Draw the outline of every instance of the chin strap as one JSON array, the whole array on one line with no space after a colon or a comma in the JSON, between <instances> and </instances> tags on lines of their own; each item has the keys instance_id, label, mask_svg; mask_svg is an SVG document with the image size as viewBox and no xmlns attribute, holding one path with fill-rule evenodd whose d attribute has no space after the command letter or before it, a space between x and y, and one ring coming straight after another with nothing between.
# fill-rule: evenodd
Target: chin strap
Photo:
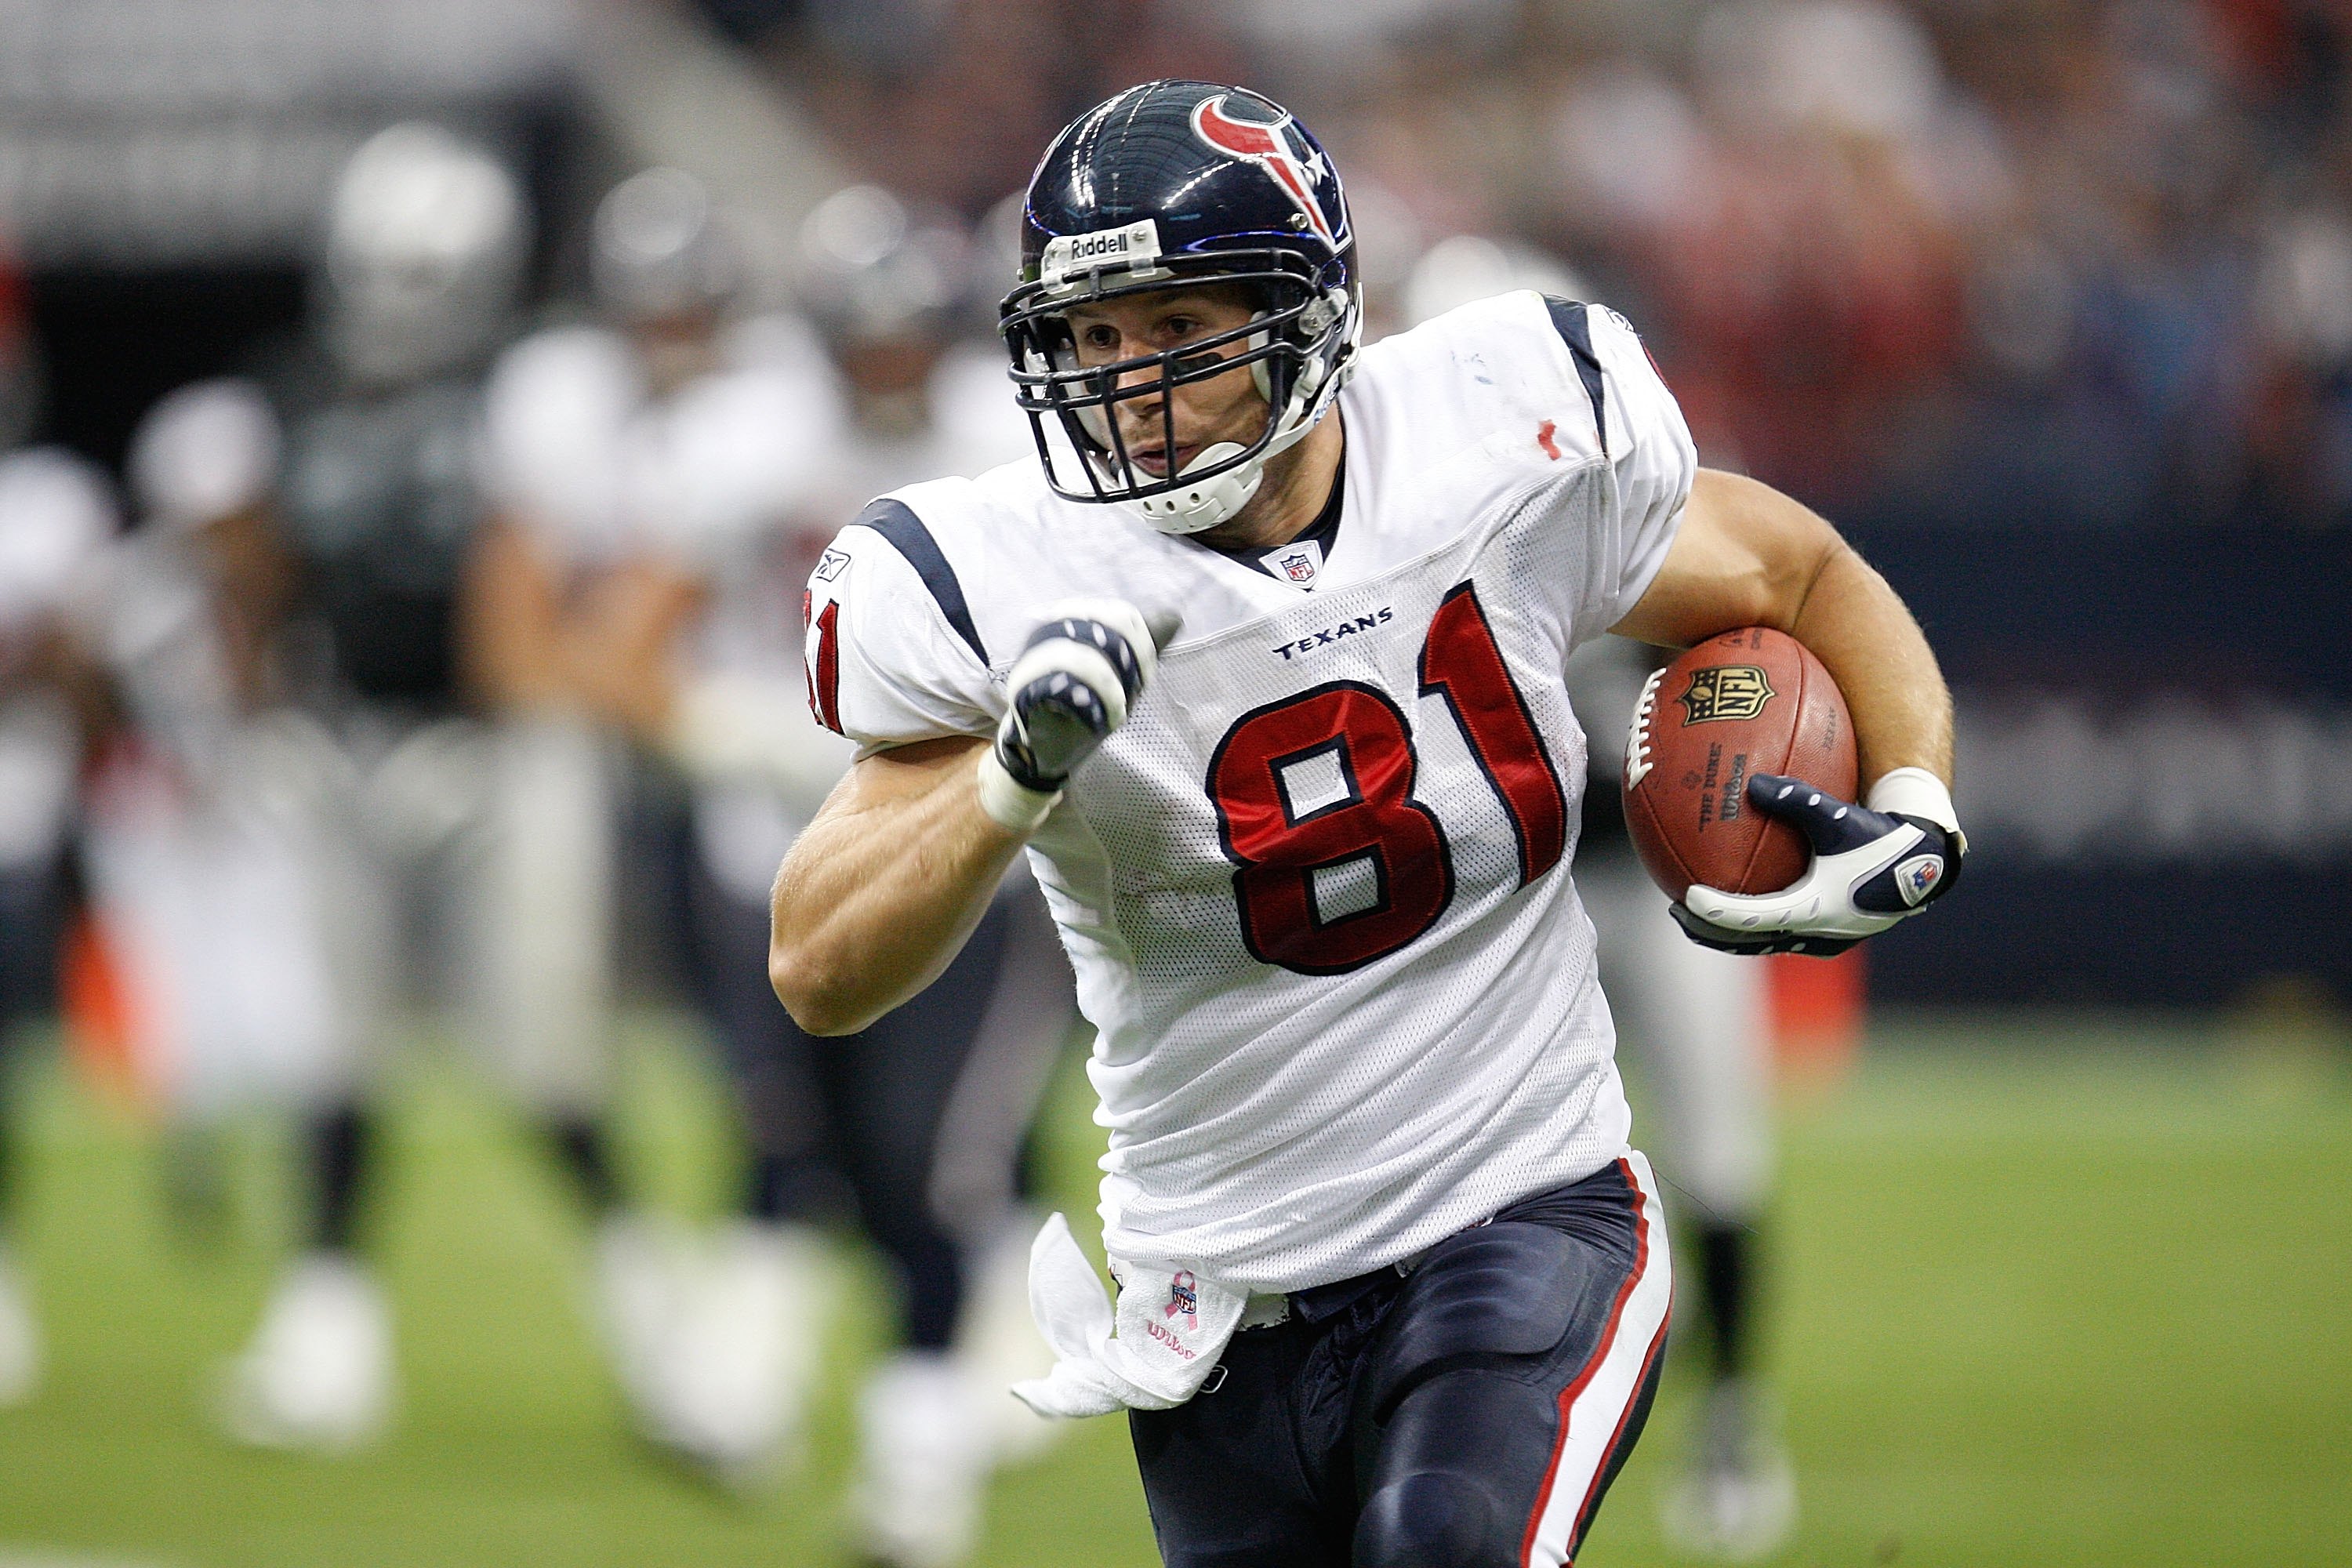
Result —
<instances>
[{"instance_id":1,"label":"chin strap","mask_svg":"<svg viewBox=\"0 0 2352 1568\"><path fill-rule=\"evenodd\" d=\"M1302 440L1328 413L1355 363L1352 350L1328 376L1322 361L1308 363L1287 401L1289 407L1283 417L1288 422L1255 458L1194 485L1122 503L1157 531L1179 537L1206 531L1235 516L1253 499L1262 483L1266 462ZM1242 447L1236 443L1217 443L1201 452L1182 472L1187 473L1229 461ZM1271 385L1264 361L1252 363L1261 396L1270 397Z\"/></svg>"},{"instance_id":2,"label":"chin strap","mask_svg":"<svg viewBox=\"0 0 2352 1568\"><path fill-rule=\"evenodd\" d=\"M1161 533L1182 536L1212 529L1239 513L1261 488L1267 461L1301 441L1320 421L1300 421L1274 438L1257 457L1192 486L1123 503ZM1227 461L1240 447L1234 443L1220 443L1204 449L1187 466L1186 472Z\"/></svg>"},{"instance_id":3,"label":"chin strap","mask_svg":"<svg viewBox=\"0 0 2352 1568\"><path fill-rule=\"evenodd\" d=\"M1125 503L1137 515L1160 532L1181 536L1208 530L1239 512L1251 500L1263 480L1265 458L1276 448L1270 445L1267 453L1194 485ZM1202 451L1188 467L1187 471L1226 462L1242 448L1235 443L1218 443Z\"/></svg>"}]
</instances>

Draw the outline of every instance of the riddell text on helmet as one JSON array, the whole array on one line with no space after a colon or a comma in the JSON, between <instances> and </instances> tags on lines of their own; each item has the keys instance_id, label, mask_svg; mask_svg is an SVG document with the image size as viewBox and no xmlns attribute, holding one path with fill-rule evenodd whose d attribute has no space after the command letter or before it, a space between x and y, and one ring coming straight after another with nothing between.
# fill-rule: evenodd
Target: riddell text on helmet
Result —
<instances>
[{"instance_id":1,"label":"riddell text on helmet","mask_svg":"<svg viewBox=\"0 0 2352 1568\"><path fill-rule=\"evenodd\" d=\"M1109 262L1129 265L1157 259L1161 252L1156 224L1144 220L1122 227L1055 237L1048 242L1041 260L1041 273L1049 283Z\"/></svg>"}]
</instances>

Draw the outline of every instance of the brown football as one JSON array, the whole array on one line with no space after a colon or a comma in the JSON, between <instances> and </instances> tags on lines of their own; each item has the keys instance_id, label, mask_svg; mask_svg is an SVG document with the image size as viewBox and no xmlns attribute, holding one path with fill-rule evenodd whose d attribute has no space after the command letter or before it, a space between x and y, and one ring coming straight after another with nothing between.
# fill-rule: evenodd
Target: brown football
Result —
<instances>
[{"instance_id":1,"label":"brown football","mask_svg":"<svg viewBox=\"0 0 2352 1568\"><path fill-rule=\"evenodd\" d=\"M1842 692L1821 662L1795 638L1774 629L1749 627L1717 636L1685 652L1651 679L1635 710L1626 755L1624 801L1629 830L1643 865L1658 885L1678 902L1693 883L1742 894L1775 891L1793 884L1807 865L1808 848L1798 829L1759 813L1745 796L1746 781L1757 773L1795 776L1848 801L1856 792L1857 761L1852 724Z\"/></svg>"}]
</instances>

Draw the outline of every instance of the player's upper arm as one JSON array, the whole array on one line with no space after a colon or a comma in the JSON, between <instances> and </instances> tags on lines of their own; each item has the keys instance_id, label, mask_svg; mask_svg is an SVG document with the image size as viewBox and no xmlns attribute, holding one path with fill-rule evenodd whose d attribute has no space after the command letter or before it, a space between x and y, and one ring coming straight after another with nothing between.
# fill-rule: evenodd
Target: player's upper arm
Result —
<instances>
[{"instance_id":1,"label":"player's upper arm","mask_svg":"<svg viewBox=\"0 0 2352 1568\"><path fill-rule=\"evenodd\" d=\"M874 508L838 535L814 570L805 604L804 668L811 707L819 722L857 742L863 753L947 736L988 734L994 730L1001 701L953 572L925 533L913 542L924 560L915 563L869 521L878 515Z\"/></svg>"},{"instance_id":2,"label":"player's upper arm","mask_svg":"<svg viewBox=\"0 0 2352 1568\"><path fill-rule=\"evenodd\" d=\"M1579 642L1615 625L1640 600L1663 566L1684 515L1697 468L1696 451L1681 410L1629 321L1606 307L1546 300L1553 323L1566 345L1581 390L1591 405L1602 450L1613 473L1617 496L1616 513L1595 543L1577 625Z\"/></svg>"},{"instance_id":3,"label":"player's upper arm","mask_svg":"<svg viewBox=\"0 0 2352 1568\"><path fill-rule=\"evenodd\" d=\"M1717 470L1699 470L1680 525L1662 564L1642 595L1611 630L1664 647L1687 647L1723 630L1754 625L1791 631L1815 581L1843 543L1832 527L1810 509L1759 481Z\"/></svg>"}]
</instances>

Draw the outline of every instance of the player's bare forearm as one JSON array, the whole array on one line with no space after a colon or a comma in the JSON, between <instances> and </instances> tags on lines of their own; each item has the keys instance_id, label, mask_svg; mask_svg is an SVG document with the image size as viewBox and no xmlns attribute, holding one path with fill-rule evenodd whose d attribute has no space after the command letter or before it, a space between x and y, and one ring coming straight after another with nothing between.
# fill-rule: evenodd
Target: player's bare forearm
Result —
<instances>
[{"instance_id":1,"label":"player's bare forearm","mask_svg":"<svg viewBox=\"0 0 2352 1568\"><path fill-rule=\"evenodd\" d=\"M979 806L973 778L987 742L952 737L877 752L855 766L787 856L776 879L772 904L771 979L781 1000L801 1026L818 1036L854 1033L919 993L945 969L982 915L1022 837L995 824Z\"/></svg>"},{"instance_id":2,"label":"player's bare forearm","mask_svg":"<svg viewBox=\"0 0 2352 1568\"><path fill-rule=\"evenodd\" d=\"M1863 787L1897 767L1923 767L1949 784L1952 773L1951 701L1932 651L1913 617L1885 581L1810 509L1761 483L1736 475L1701 468L1668 559L1639 605L1613 631L1664 646L1687 647L1720 631L1758 624L1785 631L1810 647L1837 680L1853 721Z\"/></svg>"},{"instance_id":3,"label":"player's bare forearm","mask_svg":"<svg viewBox=\"0 0 2352 1568\"><path fill-rule=\"evenodd\" d=\"M1841 541L1786 629L1819 657L1844 694L1855 731L1860 784L1864 793L1883 775L1901 766L1924 768L1949 785L1953 778L1953 704L1934 655L1914 617L1881 575Z\"/></svg>"},{"instance_id":4,"label":"player's bare forearm","mask_svg":"<svg viewBox=\"0 0 2352 1568\"><path fill-rule=\"evenodd\" d=\"M503 713L561 704L566 690L561 648L562 616L551 567L521 522L501 515L477 531L464 567L458 602L458 658L471 693L487 707Z\"/></svg>"}]
</instances>

